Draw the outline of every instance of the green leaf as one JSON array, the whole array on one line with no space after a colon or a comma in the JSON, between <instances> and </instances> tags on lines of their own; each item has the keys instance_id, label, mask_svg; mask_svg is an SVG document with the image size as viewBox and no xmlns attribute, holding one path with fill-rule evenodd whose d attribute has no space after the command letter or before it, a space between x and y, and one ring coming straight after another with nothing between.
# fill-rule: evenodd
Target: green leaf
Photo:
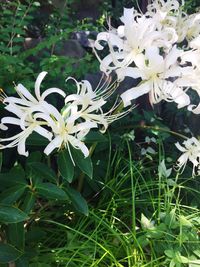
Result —
<instances>
[{"instance_id":1,"label":"green leaf","mask_svg":"<svg viewBox=\"0 0 200 267\"><path fill-rule=\"evenodd\" d=\"M56 182L57 178L56 175L53 170L46 165L42 163L38 162L30 162L27 164L28 168L30 168L32 175L37 176L39 178L52 182Z\"/></svg>"},{"instance_id":2,"label":"green leaf","mask_svg":"<svg viewBox=\"0 0 200 267\"><path fill-rule=\"evenodd\" d=\"M31 153L30 154L27 159L26 161L26 165L27 164L35 162L40 162L42 160L42 156L41 152L37 151L35 151Z\"/></svg>"},{"instance_id":3,"label":"green leaf","mask_svg":"<svg viewBox=\"0 0 200 267\"><path fill-rule=\"evenodd\" d=\"M27 214L26 214L19 209L12 206L6 205L2 205L1 203L0 208L0 222L5 223L16 223L24 221L28 219L28 218Z\"/></svg>"},{"instance_id":4,"label":"green leaf","mask_svg":"<svg viewBox=\"0 0 200 267\"><path fill-rule=\"evenodd\" d=\"M73 189L68 186L66 189L70 199L72 201L72 205L74 206L76 210L87 216L88 216L89 211L88 210L88 206L86 201L81 195L79 192Z\"/></svg>"},{"instance_id":5,"label":"green leaf","mask_svg":"<svg viewBox=\"0 0 200 267\"><path fill-rule=\"evenodd\" d=\"M80 170L91 178L92 178L93 174L93 167L92 162L90 157L85 158L82 152L78 150L74 149L70 150L72 151L72 156L75 163L79 168Z\"/></svg>"},{"instance_id":6,"label":"green leaf","mask_svg":"<svg viewBox=\"0 0 200 267\"><path fill-rule=\"evenodd\" d=\"M84 139L84 142L88 143L101 142L106 142L109 140L104 136L106 135L104 135L99 132L95 131L90 131L86 136Z\"/></svg>"},{"instance_id":7,"label":"green leaf","mask_svg":"<svg viewBox=\"0 0 200 267\"><path fill-rule=\"evenodd\" d=\"M27 183L25 179L25 174L23 170L19 165L18 167L14 167L9 173L4 173L0 174L0 188L5 189L7 187L14 186L12 185L17 185L21 184L22 185L26 185Z\"/></svg>"},{"instance_id":8,"label":"green leaf","mask_svg":"<svg viewBox=\"0 0 200 267\"><path fill-rule=\"evenodd\" d=\"M47 145L48 144L48 140L44 137L35 132L33 132L27 139L26 144L30 146L42 146L42 147ZM30 50L32 50L31 48ZM28 49L27 51L29 51Z\"/></svg>"},{"instance_id":9,"label":"green leaf","mask_svg":"<svg viewBox=\"0 0 200 267\"><path fill-rule=\"evenodd\" d=\"M74 175L74 166L69 154L68 149L67 149L60 151L60 153L58 155L58 168L63 178L67 180L70 184L72 182Z\"/></svg>"},{"instance_id":10,"label":"green leaf","mask_svg":"<svg viewBox=\"0 0 200 267\"><path fill-rule=\"evenodd\" d=\"M37 184L35 190L36 188L36 192L42 196L48 199L53 199L64 200L68 199L68 197L64 190L63 190L59 187L58 186L51 183L39 183L41 184Z\"/></svg>"},{"instance_id":11,"label":"green leaf","mask_svg":"<svg viewBox=\"0 0 200 267\"><path fill-rule=\"evenodd\" d=\"M22 254L22 252L21 252L12 246L8 244L0 243L0 262L3 263L7 263L13 261L14 261L19 258Z\"/></svg>"},{"instance_id":12,"label":"green leaf","mask_svg":"<svg viewBox=\"0 0 200 267\"><path fill-rule=\"evenodd\" d=\"M35 203L36 199L35 195L32 193L34 192L28 191L24 199L24 200L23 204L21 208L24 212L28 214L32 209Z\"/></svg>"},{"instance_id":13,"label":"green leaf","mask_svg":"<svg viewBox=\"0 0 200 267\"><path fill-rule=\"evenodd\" d=\"M35 226L31 226L29 230L26 235L26 241L29 245L31 243L36 243L41 242L47 238L47 233L39 227Z\"/></svg>"},{"instance_id":14,"label":"green leaf","mask_svg":"<svg viewBox=\"0 0 200 267\"><path fill-rule=\"evenodd\" d=\"M164 252L166 256L170 258L174 258L175 254L173 250L165 250Z\"/></svg>"},{"instance_id":15,"label":"green leaf","mask_svg":"<svg viewBox=\"0 0 200 267\"><path fill-rule=\"evenodd\" d=\"M175 229L180 226L179 225L179 224L176 219L176 210L175 208L171 210L170 213L167 214L165 218L165 224L168 225L169 228L171 229Z\"/></svg>"},{"instance_id":16,"label":"green leaf","mask_svg":"<svg viewBox=\"0 0 200 267\"><path fill-rule=\"evenodd\" d=\"M1 173L2 164L2 160L3 162L2 157L2 153L0 153L0 171Z\"/></svg>"},{"instance_id":17,"label":"green leaf","mask_svg":"<svg viewBox=\"0 0 200 267\"><path fill-rule=\"evenodd\" d=\"M179 251L175 253L175 259L180 263L189 263L189 259L181 255Z\"/></svg>"},{"instance_id":18,"label":"green leaf","mask_svg":"<svg viewBox=\"0 0 200 267\"><path fill-rule=\"evenodd\" d=\"M29 261L26 255L24 255L18 259L15 263L16 267L30 267L29 262Z\"/></svg>"},{"instance_id":19,"label":"green leaf","mask_svg":"<svg viewBox=\"0 0 200 267\"><path fill-rule=\"evenodd\" d=\"M21 250L24 250L24 248L25 234L24 223L22 222L19 223L9 224L6 230L9 242L11 244L17 248Z\"/></svg>"},{"instance_id":20,"label":"green leaf","mask_svg":"<svg viewBox=\"0 0 200 267\"><path fill-rule=\"evenodd\" d=\"M18 185L14 186L6 190L2 193L1 192L0 198L0 202L3 204L12 204L20 198L23 194L26 188L26 186L24 185Z\"/></svg>"}]
</instances>

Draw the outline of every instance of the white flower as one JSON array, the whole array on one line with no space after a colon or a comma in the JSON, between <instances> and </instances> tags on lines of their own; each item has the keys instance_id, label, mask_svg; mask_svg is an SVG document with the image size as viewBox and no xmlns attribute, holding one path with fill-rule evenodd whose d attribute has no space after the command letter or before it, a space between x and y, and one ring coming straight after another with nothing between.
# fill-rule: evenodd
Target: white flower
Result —
<instances>
[{"instance_id":1,"label":"white flower","mask_svg":"<svg viewBox=\"0 0 200 267\"><path fill-rule=\"evenodd\" d=\"M25 144L26 140L33 131L34 131L43 136L49 140L52 140L53 134L46 128L47 124L47 120L42 120L43 117L47 118L51 116L50 110L51 105L44 100L49 94L53 93L57 93L65 97L65 93L61 90L57 88L50 88L45 91L41 95L40 90L40 86L43 79L47 73L43 72L38 75L35 84L35 93L36 97L32 96L30 92L20 83L16 88L19 97L8 97L1 91L1 97L5 105L5 109L14 114L14 117L6 117L2 118L1 123L1 129L6 130L9 128L5 124L17 125L21 128L19 133L7 138L0 138L0 142L1 144L0 149L10 148L17 146L18 152L21 155L28 156L28 151L26 151Z\"/></svg>"},{"instance_id":2,"label":"white flower","mask_svg":"<svg viewBox=\"0 0 200 267\"><path fill-rule=\"evenodd\" d=\"M10 148L18 146L17 147L18 153L21 155L28 156L28 151L26 151L25 144L26 140L34 130L36 132L38 133L49 140L51 140L51 139L53 135L47 129L43 128L43 124L47 124L41 121L37 121L37 113L35 113L32 117L32 119L28 121L24 121L24 122L23 126L22 123L21 119L12 117L6 117L2 118L2 124L4 125L6 124L17 125L23 128L19 133L7 138L0 138L0 143L1 143L0 149ZM5 145L1 144L3 143L9 143Z\"/></svg>"},{"instance_id":3,"label":"white flower","mask_svg":"<svg viewBox=\"0 0 200 267\"><path fill-rule=\"evenodd\" d=\"M39 105L42 110L45 99L48 95L53 93L57 93L65 97L66 94L60 89L58 88L50 88L46 90L41 94L40 90L40 86L42 81L46 75L48 73L46 72L41 72L38 76L35 83L35 98L22 84L18 84L15 89L19 96L20 97L4 97L3 103L7 104L6 105L5 109L15 114L20 118L22 113L23 115L25 111L29 113L32 108L36 106L38 107Z\"/></svg>"},{"instance_id":4,"label":"white flower","mask_svg":"<svg viewBox=\"0 0 200 267\"><path fill-rule=\"evenodd\" d=\"M193 165L193 176L196 172L195 173L196 169L200 170L200 142L194 137L192 137L183 142L183 146L181 146L178 142L175 144L176 146L183 154L178 158L177 163L178 170L182 170L183 171L188 161L190 161Z\"/></svg>"},{"instance_id":5,"label":"white flower","mask_svg":"<svg viewBox=\"0 0 200 267\"><path fill-rule=\"evenodd\" d=\"M185 67L181 77L179 77L176 81L179 86L184 86L190 88L190 90L194 90L200 98L200 50L198 49L194 49L196 50L190 50L183 53L181 57L182 63L189 66ZM200 104L195 105L193 104L192 104L188 106L188 110L191 111L196 114L200 114Z\"/></svg>"},{"instance_id":6,"label":"white flower","mask_svg":"<svg viewBox=\"0 0 200 267\"><path fill-rule=\"evenodd\" d=\"M105 132L109 124L114 121L125 115L129 111L125 111L121 113L110 115L118 107L115 104L108 112L104 112L102 108L106 103L107 98L113 93L114 84L108 85L106 80L101 87L97 86L97 88L93 91L91 84L86 79L81 82L77 82L74 78L77 88L77 94L72 94L66 97L65 100L66 107L63 110L63 115L68 123L82 120L84 122L95 123L97 128L99 125L104 127L100 131ZM66 80L72 79L71 77Z\"/></svg>"},{"instance_id":7,"label":"white flower","mask_svg":"<svg viewBox=\"0 0 200 267\"><path fill-rule=\"evenodd\" d=\"M147 48L151 46L163 47L168 49L171 48L172 44L176 42L177 38L176 32L173 28L167 27L159 31L154 19L148 16L137 14L133 8L129 9L124 8L124 15L120 18L124 25L118 27L118 29L113 29L109 32L98 33L97 39L95 43L95 48L102 51L103 47L101 44L102 41L107 42L109 49L110 54L106 56L102 61L96 52L96 55L100 62L100 70L108 74L115 70L125 68L132 64L132 63L136 63L137 59L145 50Z\"/></svg>"},{"instance_id":8,"label":"white flower","mask_svg":"<svg viewBox=\"0 0 200 267\"><path fill-rule=\"evenodd\" d=\"M179 1L175 0L170 0L166 1L162 0L156 0L147 6L147 11L146 15L147 15L155 19L156 21L157 27L161 29L166 26L168 27L170 26L174 27L176 24L176 17L181 13ZM182 4L183 6L183 2L182 0Z\"/></svg>"},{"instance_id":9,"label":"white flower","mask_svg":"<svg viewBox=\"0 0 200 267\"><path fill-rule=\"evenodd\" d=\"M124 106L127 106L131 104L131 100L135 99L144 94L149 93L150 100L151 104L155 104L161 101L161 100L172 101L172 100L178 103L178 107L182 107L190 103L189 98L182 90L176 82L170 82L169 78L175 79L181 75L184 69L179 65L177 61L178 57L182 54L182 50L177 49L175 45L165 57L161 56L158 47L150 47L146 49L145 55L140 57L140 60L137 61L136 67L127 67L126 69L117 71L119 77L122 77L122 79L126 76L134 78L141 78L142 82L137 86L128 90L121 95L121 97L124 103Z\"/></svg>"},{"instance_id":10,"label":"white flower","mask_svg":"<svg viewBox=\"0 0 200 267\"><path fill-rule=\"evenodd\" d=\"M44 150L44 153L48 155L56 148L61 149L62 147L66 147L68 148L70 153L70 149L69 145L73 146L76 149L80 149L86 158L89 154L89 150L88 149L82 140L85 135L89 132L91 128L97 128L96 123L90 122L84 122L75 124L75 120L69 118L69 119L64 118L56 108L50 105L49 109L51 114L51 116L47 116L44 114L39 114L40 118L47 121L49 127L51 127L54 137Z\"/></svg>"}]
</instances>

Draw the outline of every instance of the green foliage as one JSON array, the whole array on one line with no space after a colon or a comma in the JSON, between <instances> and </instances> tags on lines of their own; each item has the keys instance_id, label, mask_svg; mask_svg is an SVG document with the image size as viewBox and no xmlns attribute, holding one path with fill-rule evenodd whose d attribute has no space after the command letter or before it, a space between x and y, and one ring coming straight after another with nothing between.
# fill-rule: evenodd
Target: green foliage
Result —
<instances>
[{"instance_id":1,"label":"green foliage","mask_svg":"<svg viewBox=\"0 0 200 267\"><path fill-rule=\"evenodd\" d=\"M0 153L0 263L5 264L15 260L16 267L74 266L125 267L141 266L158 267L174 266L179 267L186 266L195 267L200 265L199 236L200 218L199 181L187 176L183 176L173 171L171 164L177 153L170 146L181 135L175 132L183 129L182 124L175 123L177 118L185 117L185 111L174 114L174 108L168 108L164 118L166 123L152 111L131 112L127 117L114 125L106 136L96 132L89 132L84 141L91 145L90 156L85 159L81 152L71 148L64 148L54 155L46 157L40 152L47 141L36 134L31 135L27 142L32 151L27 160L15 154L14 149ZM96 30L104 24L106 19L105 12L96 24L88 19L81 22L71 20L70 0L64 13L55 8L50 1L46 1L52 9L50 16L46 18L42 17L41 7L44 1L3 1L1 5L0 26L0 86L8 95L14 92L13 82L25 84L31 91L34 86L30 78L42 70L49 71L51 75L47 82L50 88L55 80L58 87L66 86L60 81L69 76L74 76L79 79L83 79L86 73L97 71L99 65L89 48L83 57L79 59L63 55L57 55L55 47L61 48L61 43L69 39L71 33L77 30ZM114 10L109 1L104 1L102 7L107 9L110 15L121 14L123 4L138 6L137 1L119 1ZM27 50L24 49L25 40L30 32L36 37L38 28L40 42L34 47ZM186 8L189 12L198 6L198 1L186 1ZM66 93L73 92L73 86L69 86ZM173 122L168 118L168 114L173 114ZM56 104L60 105L58 98L53 100ZM63 79L58 80L58 75ZM2 106L0 110L2 116Z\"/></svg>"},{"instance_id":2,"label":"green foliage","mask_svg":"<svg viewBox=\"0 0 200 267\"><path fill-rule=\"evenodd\" d=\"M57 264L62 267L66 266L66 262L71 266L117 266L121 267L146 266L152 266L156 267L165 266L194 266L199 264L199 246L200 242L198 234L198 230L200 225L200 216L199 209L192 204L191 199L193 193L192 178L185 179L168 172L169 168L162 163L159 171L155 171L155 167L157 163L148 158L144 161L133 160L133 155L127 155L127 139L122 143L123 151L119 148L112 152L112 160L107 162L108 172L102 183L104 190L97 192L101 195L97 201L94 196L95 205L90 205L88 217L78 217L72 213L68 215L67 223L57 218L55 214L51 220L45 221L40 223L41 228L47 231L48 238L44 240L43 244L36 261L42 264ZM200 205L199 198L199 193L195 190L198 201L198 206ZM97 184L99 181L99 177L94 177ZM47 253L49 258L44 258ZM83 203L79 200L78 204ZM147 161L152 162L149 165Z\"/></svg>"},{"instance_id":3,"label":"green foliage","mask_svg":"<svg viewBox=\"0 0 200 267\"><path fill-rule=\"evenodd\" d=\"M12 246L7 244L0 243L0 261L1 263L5 263L9 262L14 261L22 255L23 254Z\"/></svg>"},{"instance_id":4,"label":"green foliage","mask_svg":"<svg viewBox=\"0 0 200 267\"><path fill-rule=\"evenodd\" d=\"M60 152L58 155L58 168L63 178L67 180L70 184L72 182L74 175L74 166L68 150L66 149L61 151Z\"/></svg>"}]
</instances>

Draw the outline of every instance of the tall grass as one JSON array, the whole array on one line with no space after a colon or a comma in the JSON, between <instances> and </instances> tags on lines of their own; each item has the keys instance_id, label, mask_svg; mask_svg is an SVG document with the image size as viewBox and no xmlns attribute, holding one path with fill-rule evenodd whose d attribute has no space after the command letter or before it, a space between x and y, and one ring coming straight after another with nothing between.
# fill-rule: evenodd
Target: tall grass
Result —
<instances>
[{"instance_id":1,"label":"tall grass","mask_svg":"<svg viewBox=\"0 0 200 267\"><path fill-rule=\"evenodd\" d=\"M116 150L108 162L107 174L105 178L104 182L94 181L100 183L102 190L97 194L88 199L90 206L90 212L88 217L78 216L72 213L68 214L64 217L56 219L41 221L40 225L44 227L48 237L39 249L40 255L37 261L41 262L42 266L48 266L71 267L75 266L124 267L144 267L189 266L191 267L200 266L200 245L198 233L198 228L200 225L200 213L198 209L200 202L199 182L193 178L181 178L179 173L171 174L170 178L165 177L161 171L157 171L157 161L149 161L145 159L135 161L132 155L130 142L126 142L126 154L120 149Z\"/></svg>"}]
</instances>

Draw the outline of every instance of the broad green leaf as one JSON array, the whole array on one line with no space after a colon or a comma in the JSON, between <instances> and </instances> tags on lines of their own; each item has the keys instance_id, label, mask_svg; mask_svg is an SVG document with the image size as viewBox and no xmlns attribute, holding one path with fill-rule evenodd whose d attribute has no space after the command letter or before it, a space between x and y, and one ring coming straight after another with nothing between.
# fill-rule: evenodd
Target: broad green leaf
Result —
<instances>
[{"instance_id":1,"label":"broad green leaf","mask_svg":"<svg viewBox=\"0 0 200 267\"><path fill-rule=\"evenodd\" d=\"M25 174L23 170L19 165L18 167L16 167L12 168L10 172L6 173L4 173L0 174L0 188L5 189L7 187L8 187L20 184L22 185L26 185L27 183L26 179L25 178Z\"/></svg>"},{"instance_id":2,"label":"broad green leaf","mask_svg":"<svg viewBox=\"0 0 200 267\"><path fill-rule=\"evenodd\" d=\"M106 142L108 141L106 137L104 137L106 136L100 133L101 132L94 131L90 131L86 136L84 139L84 142L89 143L99 142L97 143L101 142Z\"/></svg>"},{"instance_id":3,"label":"broad green leaf","mask_svg":"<svg viewBox=\"0 0 200 267\"><path fill-rule=\"evenodd\" d=\"M68 186L66 189L67 193L68 194L70 199L72 202L72 203L76 210L82 213L87 216L88 216L88 206L86 201L81 195L79 192L73 189Z\"/></svg>"},{"instance_id":4,"label":"broad green leaf","mask_svg":"<svg viewBox=\"0 0 200 267\"><path fill-rule=\"evenodd\" d=\"M168 227L171 229L174 229L180 226L179 225L179 224L176 219L176 210L175 208L171 210L170 213L167 214L165 218L165 224L169 226Z\"/></svg>"},{"instance_id":5,"label":"broad green leaf","mask_svg":"<svg viewBox=\"0 0 200 267\"><path fill-rule=\"evenodd\" d=\"M8 244L0 243L0 262L3 263L7 263L13 261L14 261L19 258L22 254L22 252L21 252L12 246Z\"/></svg>"},{"instance_id":6,"label":"broad green leaf","mask_svg":"<svg viewBox=\"0 0 200 267\"><path fill-rule=\"evenodd\" d=\"M36 199L35 194L33 192L29 191L28 191L25 196L21 209L26 213L29 214L29 213L32 209L35 203Z\"/></svg>"},{"instance_id":7,"label":"broad green leaf","mask_svg":"<svg viewBox=\"0 0 200 267\"><path fill-rule=\"evenodd\" d=\"M1 192L0 198L0 202L3 204L12 204L20 198L23 194L26 188L26 186L22 184L20 185L21 184L14 186L6 190L2 193Z\"/></svg>"},{"instance_id":8,"label":"broad green leaf","mask_svg":"<svg viewBox=\"0 0 200 267\"><path fill-rule=\"evenodd\" d=\"M181 226L192 227L192 224L185 216L181 215L180 214L179 218L180 224L183 225Z\"/></svg>"},{"instance_id":9,"label":"broad green leaf","mask_svg":"<svg viewBox=\"0 0 200 267\"><path fill-rule=\"evenodd\" d=\"M60 151L60 153L58 155L58 168L63 178L67 180L70 184L72 182L74 175L74 166L69 154L68 150L67 149Z\"/></svg>"},{"instance_id":10,"label":"broad green leaf","mask_svg":"<svg viewBox=\"0 0 200 267\"><path fill-rule=\"evenodd\" d=\"M25 234L24 223L22 222L18 223L9 224L6 229L8 239L10 244L16 247L17 249L24 250Z\"/></svg>"},{"instance_id":11,"label":"broad green leaf","mask_svg":"<svg viewBox=\"0 0 200 267\"><path fill-rule=\"evenodd\" d=\"M72 156L75 163L79 168L80 170L91 178L92 178L93 174L93 167L92 162L90 157L85 158L82 152L78 150L72 149Z\"/></svg>"},{"instance_id":12,"label":"broad green leaf","mask_svg":"<svg viewBox=\"0 0 200 267\"><path fill-rule=\"evenodd\" d=\"M29 261L26 255L24 255L18 259L15 263L15 266L18 267L30 267L29 262Z\"/></svg>"},{"instance_id":13,"label":"broad green leaf","mask_svg":"<svg viewBox=\"0 0 200 267\"><path fill-rule=\"evenodd\" d=\"M180 263L189 263L189 259L181 255L180 252L176 252L175 255L175 259Z\"/></svg>"},{"instance_id":14,"label":"broad green leaf","mask_svg":"<svg viewBox=\"0 0 200 267\"><path fill-rule=\"evenodd\" d=\"M53 170L46 165L42 163L38 162L31 162L26 165L30 168L32 175L38 176L36 177L43 179L41 180L46 180L52 182L56 182L57 178L56 175Z\"/></svg>"},{"instance_id":15,"label":"broad green leaf","mask_svg":"<svg viewBox=\"0 0 200 267\"><path fill-rule=\"evenodd\" d=\"M177 266L178 267L176 264L176 262L172 259L170 262L170 263L169 267L173 267Z\"/></svg>"},{"instance_id":16,"label":"broad green leaf","mask_svg":"<svg viewBox=\"0 0 200 267\"><path fill-rule=\"evenodd\" d=\"M165 250L164 252L166 256L170 258L174 258L175 254L173 250Z\"/></svg>"},{"instance_id":17,"label":"broad green leaf","mask_svg":"<svg viewBox=\"0 0 200 267\"><path fill-rule=\"evenodd\" d=\"M53 199L64 200L68 199L68 197L64 190L63 190L59 187L58 186L51 183L40 183L42 184L37 184L35 189L37 193L44 197L48 199Z\"/></svg>"},{"instance_id":18,"label":"broad green leaf","mask_svg":"<svg viewBox=\"0 0 200 267\"><path fill-rule=\"evenodd\" d=\"M27 139L26 144L30 146L42 146L42 147L47 145L48 144L48 140L42 136L35 132L33 132ZM30 50L32 50L31 48ZM27 51L29 51L28 49Z\"/></svg>"},{"instance_id":19,"label":"broad green leaf","mask_svg":"<svg viewBox=\"0 0 200 267\"><path fill-rule=\"evenodd\" d=\"M160 239L164 236L165 236L167 229L166 225L163 223L159 224L159 225L149 229L148 233L148 237L154 238L156 239Z\"/></svg>"},{"instance_id":20,"label":"broad green leaf","mask_svg":"<svg viewBox=\"0 0 200 267\"><path fill-rule=\"evenodd\" d=\"M42 156L41 152L37 151L35 151L31 153L28 157L26 161L26 165L27 164L34 162L40 162L42 158Z\"/></svg>"},{"instance_id":21,"label":"broad green leaf","mask_svg":"<svg viewBox=\"0 0 200 267\"><path fill-rule=\"evenodd\" d=\"M5 223L16 223L24 221L28 219L28 218L27 214L26 214L19 209L15 207L7 205L4 205L0 204L0 222Z\"/></svg>"}]
</instances>

